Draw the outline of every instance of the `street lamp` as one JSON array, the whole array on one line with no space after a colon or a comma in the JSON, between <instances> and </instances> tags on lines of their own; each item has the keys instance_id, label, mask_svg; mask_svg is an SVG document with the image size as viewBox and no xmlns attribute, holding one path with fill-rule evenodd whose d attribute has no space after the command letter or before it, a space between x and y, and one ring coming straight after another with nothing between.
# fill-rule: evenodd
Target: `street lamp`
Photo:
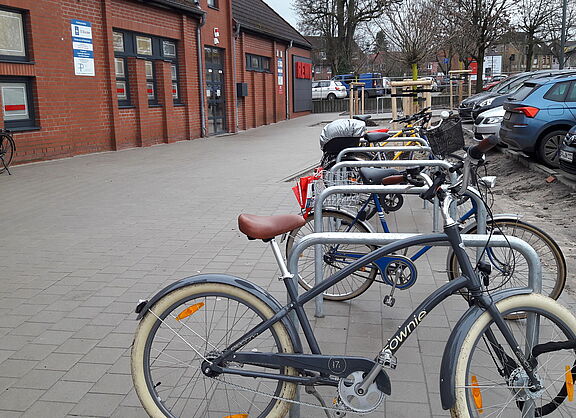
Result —
<instances>
[{"instance_id":1,"label":"street lamp","mask_svg":"<svg viewBox=\"0 0 576 418\"><path fill-rule=\"evenodd\" d=\"M565 60L564 55L566 40L566 26L567 4L567 0L563 0L562 7L562 16L561 37L560 44L559 65L559 69L563 69Z\"/></svg>"}]
</instances>

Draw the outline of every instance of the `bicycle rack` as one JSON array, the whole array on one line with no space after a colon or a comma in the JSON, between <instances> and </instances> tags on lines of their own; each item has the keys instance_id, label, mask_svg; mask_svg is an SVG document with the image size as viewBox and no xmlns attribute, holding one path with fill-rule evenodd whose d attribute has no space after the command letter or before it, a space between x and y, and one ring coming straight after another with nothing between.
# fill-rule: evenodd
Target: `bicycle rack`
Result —
<instances>
[{"instance_id":1,"label":"bicycle rack","mask_svg":"<svg viewBox=\"0 0 576 418\"><path fill-rule=\"evenodd\" d=\"M404 152L421 151L425 151L430 152L431 148L428 146L384 146L382 147L357 147L347 148L341 151L338 155L336 159L336 163L340 163L345 155L357 153L362 153L391 152L389 151L398 152L402 151ZM405 160L373 160L376 161L407 161ZM420 160L409 160L412 161L422 161Z\"/></svg>"},{"instance_id":2,"label":"bicycle rack","mask_svg":"<svg viewBox=\"0 0 576 418\"><path fill-rule=\"evenodd\" d=\"M322 191L315 199L314 212L314 232L319 233L323 232L322 212L323 203L329 195L340 193L342 194L363 193L378 193L419 194L428 190L428 187L415 187L411 185L393 186L335 186L329 187ZM478 234L486 234L486 220L487 212L483 202L479 195L474 189L468 188L467 194L477 203L477 230ZM323 281L323 270L322 266L323 260L322 245L315 245L315 283L318 284ZM323 317L323 300L321 294L315 300L315 317ZM406 167L414 164L410 161L400 161L394 162L386 161L376 162L347 163L350 164L363 164L360 166L369 166L376 163L387 163L387 165L392 165L403 162ZM422 160L428 166L445 166L452 167L449 163L443 161L427 160ZM437 231L437 215L434 218L434 230ZM331 171L335 170L337 166L345 166L346 163L337 163ZM477 258L479 258L482 252L480 248L477 251ZM435 203L434 207L436 215L439 206Z\"/></svg>"},{"instance_id":3,"label":"bicycle rack","mask_svg":"<svg viewBox=\"0 0 576 418\"><path fill-rule=\"evenodd\" d=\"M354 244L385 245L399 240L423 235L434 236L444 236L444 234L418 234L384 233L363 234L359 233L315 233L307 235L299 241L288 256L288 270L294 277L295 286L298 292L298 262L304 250L313 245L317 248L323 244ZM526 242L516 237L509 237L472 234L460 235L465 246L483 248L489 243L491 247L511 247L523 255L527 262L528 268L528 286L534 293L541 293L542 287L542 268L539 256L533 248ZM534 341L536 337L535 320L531 314L527 320L527 341ZM290 418L300 418L300 404L293 404L289 414ZM433 246L450 246L448 241L427 244ZM298 387L295 399L299 400L299 389ZM375 188L380 186L364 186ZM319 295L320 301L323 296ZM293 323L297 326L297 322Z\"/></svg>"}]
</instances>

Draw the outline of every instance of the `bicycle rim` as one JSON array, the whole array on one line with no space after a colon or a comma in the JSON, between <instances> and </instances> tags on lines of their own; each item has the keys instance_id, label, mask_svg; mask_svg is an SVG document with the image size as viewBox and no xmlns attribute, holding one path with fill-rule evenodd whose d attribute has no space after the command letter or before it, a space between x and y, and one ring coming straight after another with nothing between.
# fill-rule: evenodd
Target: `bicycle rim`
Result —
<instances>
[{"instance_id":1,"label":"bicycle rim","mask_svg":"<svg viewBox=\"0 0 576 418\"><path fill-rule=\"evenodd\" d=\"M14 146L13 142L9 137L4 135L0 139L0 173L3 173L10 165L14 156Z\"/></svg>"},{"instance_id":2,"label":"bicycle rim","mask_svg":"<svg viewBox=\"0 0 576 418\"><path fill-rule=\"evenodd\" d=\"M210 283L203 285L190 286L167 295L152 308L141 322L133 349L133 375L138 394L148 414L173 417L220 417L239 414L262 417L282 416L289 406L273 397L291 399L295 391L295 385L268 379L256 379L228 374L210 377L202 373L201 366L204 361L217 357L218 352L243 335L264 319L273 315L271 309L260 300L235 287ZM279 323L264 332L245 346L241 351L278 352L293 352L293 346L283 325ZM225 367L238 368L278 374L279 370L227 363ZM293 368L282 372L294 374Z\"/></svg>"},{"instance_id":3,"label":"bicycle rim","mask_svg":"<svg viewBox=\"0 0 576 418\"><path fill-rule=\"evenodd\" d=\"M516 237L523 240L533 247L540 257L542 268L542 294L557 300L563 290L566 279L566 265L564 257L559 247L551 237L536 227L518 220L496 220L488 224L488 233L492 228L495 235L503 235ZM528 264L526 260L518 251L507 248L500 248L494 247L487 250L485 259L492 265L492 272L488 289L495 290L503 288L522 287L528 287ZM455 255L452 251L449 266L449 278L454 279L460 275L460 269ZM476 249L470 248L466 250L473 260L475 259ZM476 227L469 231L470 235L476 233Z\"/></svg>"},{"instance_id":4,"label":"bicycle rim","mask_svg":"<svg viewBox=\"0 0 576 418\"><path fill-rule=\"evenodd\" d=\"M528 379L522 367L517 364L517 359L493 321L485 314L471 329L459 357L456 380L457 400L456 412L463 417L523 417L522 409L533 403L535 410L535 416L576 416L576 402L569 400L566 392L567 380L576 380L576 352L572 349L542 354L537 357L538 366L535 371L541 380L544 390L536 392L529 389ZM538 295L524 295L511 298L498 304L503 314L517 316L520 312L527 314L528 318L516 321L507 321L524 354L531 353L534 346L549 342L569 341L576 339L576 321L571 313L551 299ZM506 363L510 370L503 376L504 364L497 359L495 346L489 340L486 333L488 329L492 331L509 359ZM537 338L528 338L527 326L529 320L537 324ZM463 376L463 364L466 370Z\"/></svg>"}]
</instances>

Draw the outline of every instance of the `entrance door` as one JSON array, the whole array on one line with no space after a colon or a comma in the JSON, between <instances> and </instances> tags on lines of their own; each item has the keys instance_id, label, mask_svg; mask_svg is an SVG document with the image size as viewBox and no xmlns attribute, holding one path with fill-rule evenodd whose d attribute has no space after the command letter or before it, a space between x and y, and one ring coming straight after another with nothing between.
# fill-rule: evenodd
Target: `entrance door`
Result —
<instances>
[{"instance_id":1,"label":"entrance door","mask_svg":"<svg viewBox=\"0 0 576 418\"><path fill-rule=\"evenodd\" d=\"M226 123L226 103L224 91L224 50L212 47L205 47L206 79L206 94L208 102L208 135L220 134L227 132Z\"/></svg>"}]
</instances>

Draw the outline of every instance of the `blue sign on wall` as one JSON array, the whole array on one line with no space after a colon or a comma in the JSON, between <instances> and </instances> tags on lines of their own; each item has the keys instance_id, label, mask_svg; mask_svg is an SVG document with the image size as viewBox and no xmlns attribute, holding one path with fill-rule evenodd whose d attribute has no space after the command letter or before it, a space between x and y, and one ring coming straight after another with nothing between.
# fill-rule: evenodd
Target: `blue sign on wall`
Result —
<instances>
[{"instance_id":1,"label":"blue sign on wall","mask_svg":"<svg viewBox=\"0 0 576 418\"><path fill-rule=\"evenodd\" d=\"M71 25L75 74L82 76L95 76L94 53L92 38L92 26L90 22L72 19L71 21Z\"/></svg>"}]
</instances>

